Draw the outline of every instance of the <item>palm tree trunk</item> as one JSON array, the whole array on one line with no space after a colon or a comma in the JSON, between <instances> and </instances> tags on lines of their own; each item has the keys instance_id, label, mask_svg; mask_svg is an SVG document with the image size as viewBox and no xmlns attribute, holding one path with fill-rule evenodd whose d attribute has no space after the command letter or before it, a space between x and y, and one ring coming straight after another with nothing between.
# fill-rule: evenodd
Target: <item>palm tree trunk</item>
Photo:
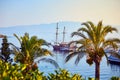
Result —
<instances>
[{"instance_id":1,"label":"palm tree trunk","mask_svg":"<svg viewBox=\"0 0 120 80\"><path fill-rule=\"evenodd\" d=\"M100 80L100 63L101 62L97 61L95 63L95 80Z\"/></svg>"}]
</instances>

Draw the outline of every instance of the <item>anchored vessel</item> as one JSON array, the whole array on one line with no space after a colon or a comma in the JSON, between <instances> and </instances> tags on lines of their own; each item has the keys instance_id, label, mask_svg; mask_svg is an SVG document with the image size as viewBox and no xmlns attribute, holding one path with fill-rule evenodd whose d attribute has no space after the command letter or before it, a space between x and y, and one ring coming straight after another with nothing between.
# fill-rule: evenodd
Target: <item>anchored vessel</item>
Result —
<instances>
[{"instance_id":1,"label":"anchored vessel","mask_svg":"<svg viewBox=\"0 0 120 80\"><path fill-rule=\"evenodd\" d=\"M112 55L111 54L108 58L109 62L111 63L120 65L120 59ZM119 54L117 55L120 55L120 49L117 51L115 51Z\"/></svg>"},{"instance_id":2,"label":"anchored vessel","mask_svg":"<svg viewBox=\"0 0 120 80\"><path fill-rule=\"evenodd\" d=\"M74 45L70 45L70 47L68 42L65 42L65 37L66 31L65 33L65 28L64 26L63 35L63 40L60 44L58 41L58 31L59 27L58 29L58 24L57 22L56 33L56 41L54 45L53 46L54 51L71 51L75 50L76 46Z\"/></svg>"}]
</instances>

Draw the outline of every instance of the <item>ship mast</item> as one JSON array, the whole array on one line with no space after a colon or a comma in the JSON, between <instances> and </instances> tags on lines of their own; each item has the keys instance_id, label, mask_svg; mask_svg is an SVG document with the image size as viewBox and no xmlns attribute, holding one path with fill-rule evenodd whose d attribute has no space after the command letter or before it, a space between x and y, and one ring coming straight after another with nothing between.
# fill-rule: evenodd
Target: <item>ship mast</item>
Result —
<instances>
[{"instance_id":1,"label":"ship mast","mask_svg":"<svg viewBox=\"0 0 120 80\"><path fill-rule=\"evenodd\" d=\"M58 24L57 22L56 33L56 44L58 44L58 31L59 27L58 29Z\"/></svg>"},{"instance_id":2,"label":"ship mast","mask_svg":"<svg viewBox=\"0 0 120 80\"><path fill-rule=\"evenodd\" d=\"M65 26L64 25L63 36L63 43L65 39L65 32L66 34L65 30Z\"/></svg>"}]
</instances>

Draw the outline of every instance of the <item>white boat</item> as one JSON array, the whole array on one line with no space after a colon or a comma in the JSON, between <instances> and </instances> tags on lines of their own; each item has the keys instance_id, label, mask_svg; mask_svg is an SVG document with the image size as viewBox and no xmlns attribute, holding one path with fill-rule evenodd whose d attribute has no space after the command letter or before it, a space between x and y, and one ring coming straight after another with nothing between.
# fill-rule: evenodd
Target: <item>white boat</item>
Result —
<instances>
[{"instance_id":1,"label":"white boat","mask_svg":"<svg viewBox=\"0 0 120 80\"><path fill-rule=\"evenodd\" d=\"M111 55L108 57L108 59L110 62L111 63L120 64L120 59Z\"/></svg>"}]
</instances>

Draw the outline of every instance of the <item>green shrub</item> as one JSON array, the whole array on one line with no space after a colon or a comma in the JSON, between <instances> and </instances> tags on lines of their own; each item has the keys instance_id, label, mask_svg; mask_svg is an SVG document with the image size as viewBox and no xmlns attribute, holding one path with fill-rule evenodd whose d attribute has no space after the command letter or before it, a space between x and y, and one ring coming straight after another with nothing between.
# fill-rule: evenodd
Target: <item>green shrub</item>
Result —
<instances>
[{"instance_id":1,"label":"green shrub","mask_svg":"<svg viewBox=\"0 0 120 80\"><path fill-rule=\"evenodd\" d=\"M48 75L47 78L49 80L83 80L82 76L78 74L73 74L73 75L68 72L67 70L63 69L58 69L60 70L55 70L55 74L53 73L49 73L49 77Z\"/></svg>"},{"instance_id":2,"label":"green shrub","mask_svg":"<svg viewBox=\"0 0 120 80\"><path fill-rule=\"evenodd\" d=\"M113 76L111 79L112 80L120 80L120 77Z\"/></svg>"},{"instance_id":3,"label":"green shrub","mask_svg":"<svg viewBox=\"0 0 120 80\"><path fill-rule=\"evenodd\" d=\"M43 77L43 73L40 73L37 68L35 71L29 70L29 72L28 70L26 74L26 70L27 68L25 64L19 64L21 65L15 64L17 65L11 65L10 63L4 62L1 60L0 61L0 80L46 80L46 78L44 75Z\"/></svg>"},{"instance_id":4,"label":"green shrub","mask_svg":"<svg viewBox=\"0 0 120 80\"><path fill-rule=\"evenodd\" d=\"M95 80L95 78L88 77L88 80Z\"/></svg>"}]
</instances>

